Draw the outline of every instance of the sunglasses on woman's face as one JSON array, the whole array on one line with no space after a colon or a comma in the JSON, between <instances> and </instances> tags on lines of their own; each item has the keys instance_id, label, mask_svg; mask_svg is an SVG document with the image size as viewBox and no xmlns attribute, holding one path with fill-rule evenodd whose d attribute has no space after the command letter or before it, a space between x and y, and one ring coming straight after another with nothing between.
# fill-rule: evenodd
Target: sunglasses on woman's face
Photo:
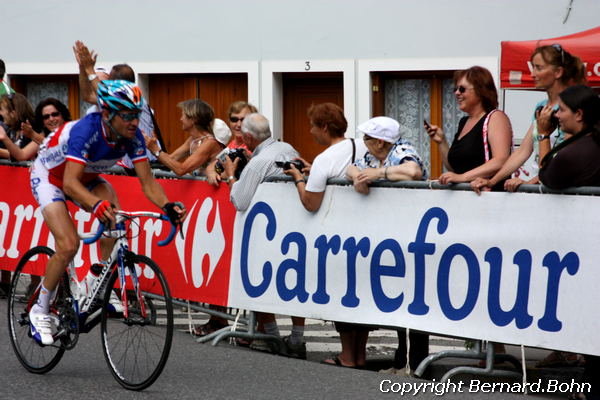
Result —
<instances>
[{"instance_id":1,"label":"sunglasses on woman's face","mask_svg":"<svg viewBox=\"0 0 600 400\"><path fill-rule=\"evenodd\" d=\"M454 87L454 92L458 91L459 93L463 94L470 88L467 88L461 85L461 86Z\"/></svg>"},{"instance_id":2,"label":"sunglasses on woman's face","mask_svg":"<svg viewBox=\"0 0 600 400\"><path fill-rule=\"evenodd\" d=\"M233 123L237 123L238 121L241 122L243 121L245 117L242 117L230 116L230 121Z\"/></svg>"},{"instance_id":3,"label":"sunglasses on woman's face","mask_svg":"<svg viewBox=\"0 0 600 400\"><path fill-rule=\"evenodd\" d=\"M56 111L49 114L42 114L43 120L47 120L51 117L53 117L55 118L61 115L60 112Z\"/></svg>"}]
</instances>

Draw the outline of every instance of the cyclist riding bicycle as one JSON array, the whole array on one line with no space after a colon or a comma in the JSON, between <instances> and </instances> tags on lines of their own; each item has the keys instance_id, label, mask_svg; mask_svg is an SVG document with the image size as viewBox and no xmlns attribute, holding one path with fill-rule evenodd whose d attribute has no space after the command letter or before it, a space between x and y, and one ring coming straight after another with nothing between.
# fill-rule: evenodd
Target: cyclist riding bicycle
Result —
<instances>
[{"instance_id":1,"label":"cyclist riding bicycle","mask_svg":"<svg viewBox=\"0 0 600 400\"><path fill-rule=\"evenodd\" d=\"M29 313L31 332L34 339L45 346L54 343L53 335L56 325L55 316L49 312L49 306L61 276L78 251L80 239L74 223L67 209L66 200L71 200L80 207L90 212L104 224L115 224L114 211L120 208L117 197L111 185L99 175L115 164L126 154L131 158L144 194L150 201L162 209L174 224L180 224L185 217L186 211L182 203L170 203L161 186L154 180L146 154L145 140L138 126L143 100L139 87L129 81L119 80L106 80L100 83L97 91L98 103L101 112L89 114L83 119L65 124L51 135L41 147L32 168L30 178L33 195L41 208L44 219L55 240L55 253L48 261L38 300ZM114 239L107 238L100 241L101 256L105 263L114 244Z\"/></svg>"}]
</instances>

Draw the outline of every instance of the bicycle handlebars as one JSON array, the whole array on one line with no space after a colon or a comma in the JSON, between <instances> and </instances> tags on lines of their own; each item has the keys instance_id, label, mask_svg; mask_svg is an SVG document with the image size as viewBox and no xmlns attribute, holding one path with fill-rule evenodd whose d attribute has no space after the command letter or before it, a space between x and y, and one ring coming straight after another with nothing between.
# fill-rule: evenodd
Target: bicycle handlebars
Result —
<instances>
[{"instance_id":1,"label":"bicycle handlebars","mask_svg":"<svg viewBox=\"0 0 600 400\"><path fill-rule=\"evenodd\" d=\"M133 212L117 211L117 217L122 217L117 219L119 224L128 217L137 217L146 216L159 219L170 222L169 218L166 215L152 212ZM85 237L83 240L83 244L91 244L95 242L100 239L106 228L104 223L100 222L96 233L89 237ZM177 231L177 225L171 223L171 229L167 237L157 243L160 246L164 246L171 242L175 235Z\"/></svg>"}]
</instances>

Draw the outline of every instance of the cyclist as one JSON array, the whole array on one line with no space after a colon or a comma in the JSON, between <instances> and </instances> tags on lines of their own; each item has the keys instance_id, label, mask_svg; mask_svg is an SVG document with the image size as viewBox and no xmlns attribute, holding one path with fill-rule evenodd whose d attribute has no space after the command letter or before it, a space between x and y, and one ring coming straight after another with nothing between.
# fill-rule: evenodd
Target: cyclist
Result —
<instances>
[{"instance_id":1,"label":"cyclist","mask_svg":"<svg viewBox=\"0 0 600 400\"><path fill-rule=\"evenodd\" d=\"M138 127L143 101L139 87L130 82L122 80L105 80L99 84L97 95L100 112L90 114L78 121L69 122L50 135L40 150L32 168L30 180L33 194L41 208L44 219L55 240L56 253L49 259L37 302L31 309L29 314L32 337L44 345L52 344L57 322L55 316L49 312L49 306L61 276L77 252L80 240L66 205L67 198L89 212L105 224L115 224L114 211L119 208L119 202L111 185L98 175L112 166L126 154L131 158L145 196L164 211L173 223L180 224L187 213L183 204L170 202L161 187L153 178L146 154L144 137ZM114 243L113 239L105 239L100 242L102 260L107 260Z\"/></svg>"}]
</instances>

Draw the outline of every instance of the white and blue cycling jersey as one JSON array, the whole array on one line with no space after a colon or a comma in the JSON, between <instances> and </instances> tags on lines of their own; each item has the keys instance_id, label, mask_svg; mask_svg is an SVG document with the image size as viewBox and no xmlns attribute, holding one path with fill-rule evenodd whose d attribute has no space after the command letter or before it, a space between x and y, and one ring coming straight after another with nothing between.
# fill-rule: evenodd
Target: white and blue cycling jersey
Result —
<instances>
[{"instance_id":1,"label":"white and blue cycling jersey","mask_svg":"<svg viewBox=\"0 0 600 400\"><path fill-rule=\"evenodd\" d=\"M126 154L135 163L147 160L145 141L141 132L138 128L134 139L125 139L115 142L110 141L102 123L101 113L92 113L78 121L67 122L46 138L39 151L31 171L31 185L34 196L42 208L54 201L64 201L65 197L62 193L64 171L67 160L85 165L84 173L81 181L83 185L87 186L97 179L99 174L105 172L119 161Z\"/></svg>"}]
</instances>

